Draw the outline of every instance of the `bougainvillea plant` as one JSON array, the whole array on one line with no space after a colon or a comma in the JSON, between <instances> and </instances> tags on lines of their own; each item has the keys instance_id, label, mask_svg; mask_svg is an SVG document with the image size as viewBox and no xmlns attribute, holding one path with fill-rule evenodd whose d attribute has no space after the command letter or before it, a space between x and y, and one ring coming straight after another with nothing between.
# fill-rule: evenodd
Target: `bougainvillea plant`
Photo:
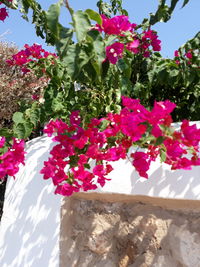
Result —
<instances>
[{"instance_id":1,"label":"bougainvillea plant","mask_svg":"<svg viewBox=\"0 0 200 267\"><path fill-rule=\"evenodd\" d=\"M148 172L151 162L156 160L159 155L163 162L170 165L173 170L178 169L184 169L189 170L193 166L200 165L200 157L198 157L200 137L200 130L194 125L190 126L187 120L182 121L180 130L176 130L171 127L172 119L170 115L176 105L167 100L163 102L155 102L153 109L150 111L140 104L139 100L133 99L126 97L122 97L123 107L120 113L110 113L104 118L99 119L94 118L87 124L85 128L81 128L81 119L79 115L79 111L72 112L70 116L70 123L68 124L59 119L52 121L45 127L44 132L51 136L54 134L53 140L57 143L50 152L51 156L45 163L41 172L46 180L51 178L56 188L55 193L68 196L81 190L86 191L97 188L97 185L104 186L108 179L107 176L113 169L112 162L121 159L126 159L130 150L134 146L145 149L145 151L138 151L132 152L128 158L141 177L148 178Z\"/></svg>"},{"instance_id":2,"label":"bougainvillea plant","mask_svg":"<svg viewBox=\"0 0 200 267\"><path fill-rule=\"evenodd\" d=\"M56 143L51 152L48 160L41 171L45 179L51 178L56 188L55 193L68 196L81 190L86 191L102 186L109 180L107 175L113 170L112 162L128 157L135 169L141 177L148 178L148 172L151 163L158 157L173 169L189 169L193 166L200 165L199 149L200 131L194 124L190 125L189 120L183 120L186 112L186 119L196 119L199 107L198 99L200 86L199 81L199 34L189 41L185 45L175 52L175 59L163 59L159 53L161 49L161 42L152 27L157 21L168 21L178 1L172 1L170 6L166 5L165 0L161 0L157 12L153 14L140 25L130 22L127 11L122 8L121 1L112 0L111 5L98 0L99 13L90 9L75 12L69 5L68 1L61 1L50 6L45 12L35 0L29 1L3 1L8 8L20 8L24 18L29 19L29 9L31 9L37 35L45 39L47 44L55 46L56 53L48 53L39 44L25 45L23 49L6 61L12 67L20 67L23 75L27 75L30 70L40 78L44 76L49 80L41 98L33 95L33 101L28 103L13 115L13 129L0 129L0 178L4 179L5 175L14 176L18 172L20 163L24 164L24 142L38 135L45 133L53 138ZM71 28L67 28L60 24L59 19L62 5L66 7L72 19ZM182 121L180 130L175 130L171 125L174 118ZM137 149L130 152L133 146ZM178 111L173 111L176 106ZM188 4L185 0L183 5Z\"/></svg>"}]
</instances>

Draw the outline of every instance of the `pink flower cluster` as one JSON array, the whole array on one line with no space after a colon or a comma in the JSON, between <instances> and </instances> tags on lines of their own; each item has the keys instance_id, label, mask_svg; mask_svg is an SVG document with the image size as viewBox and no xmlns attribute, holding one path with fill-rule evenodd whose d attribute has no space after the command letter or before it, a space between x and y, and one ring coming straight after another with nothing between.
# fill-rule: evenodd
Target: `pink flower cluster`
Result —
<instances>
[{"instance_id":1,"label":"pink flower cluster","mask_svg":"<svg viewBox=\"0 0 200 267\"><path fill-rule=\"evenodd\" d=\"M122 35L123 37L123 33L127 31L133 31L136 25L129 22L128 17L124 15L118 16L116 16L112 18L108 18L104 15L101 15L102 21L102 25L97 24L96 27L96 29L102 32L105 32L105 34L112 35Z\"/></svg>"},{"instance_id":2,"label":"pink flower cluster","mask_svg":"<svg viewBox=\"0 0 200 267\"><path fill-rule=\"evenodd\" d=\"M8 12L6 7L2 7L4 8L0 8L0 20L3 21L7 18L5 17L8 17ZM8 2L12 2L12 0L8 0ZM0 2L0 6L2 3L3 2Z\"/></svg>"},{"instance_id":3,"label":"pink flower cluster","mask_svg":"<svg viewBox=\"0 0 200 267\"><path fill-rule=\"evenodd\" d=\"M21 163L24 164L25 155L25 151L24 148L25 144L24 140L20 140L15 138L13 138L13 143L11 147L4 153L0 156L0 179L3 179L6 175L13 176L19 171L19 166ZM0 149L4 147L6 141L5 137L0 137Z\"/></svg>"},{"instance_id":4,"label":"pink flower cluster","mask_svg":"<svg viewBox=\"0 0 200 267\"><path fill-rule=\"evenodd\" d=\"M115 35L118 40L109 46L106 47L106 57L112 64L116 64L118 59L123 57L123 51L128 50L135 54L141 53L144 57L150 57L152 52L150 48L151 46L154 51L161 51L161 42L158 38L156 32L152 30L144 31L140 34L137 33L135 29L137 25L135 24L131 24L128 17L123 15L114 17L109 19L104 15L102 15L102 25L97 24L95 29L101 32L103 32L107 35ZM130 36L127 38L126 33Z\"/></svg>"},{"instance_id":5,"label":"pink flower cluster","mask_svg":"<svg viewBox=\"0 0 200 267\"><path fill-rule=\"evenodd\" d=\"M57 57L58 56L54 53L51 53L44 50L41 45L37 44L34 43L31 47L27 44L24 45L24 49L20 51L16 54L11 57L13 58L6 61L10 66L17 65L23 67L21 68L24 73L31 71L26 67L27 63L35 61L36 63L38 59L46 58L49 56Z\"/></svg>"},{"instance_id":6,"label":"pink flower cluster","mask_svg":"<svg viewBox=\"0 0 200 267\"><path fill-rule=\"evenodd\" d=\"M108 179L107 176L113 169L110 162L126 158L128 152L133 145L145 148L145 152L138 151L131 153L130 158L131 163L142 177L148 178L148 172L151 162L156 160L158 156L164 153L165 157L164 162L171 165L173 169L189 169L194 165L200 165L200 159L198 155L200 138L200 130L194 125L190 126L188 121L183 121L179 131L172 130L171 124L172 122L171 113L176 105L168 100L161 102L155 102L153 109L150 111L140 104L140 100L123 97L122 100L124 107L119 114L110 113L104 118L99 119L93 118L85 128L81 127L81 119L78 111L71 112L70 123L68 124L59 119L50 121L43 131L49 136L56 135L52 138L57 143L50 153L51 157L44 163L44 167L41 171L45 180L51 178L56 188L55 193L68 196L81 190L86 191L96 189L98 184L103 187ZM162 142L158 141L162 138Z\"/></svg>"},{"instance_id":7,"label":"pink flower cluster","mask_svg":"<svg viewBox=\"0 0 200 267\"><path fill-rule=\"evenodd\" d=\"M175 61L177 65L178 63L178 66L181 62L182 61L184 60L188 65L190 65L194 62L192 61L195 61L195 56L194 51L190 49L191 50L186 51L184 55L182 56L181 56L179 51L177 50L175 50L174 55ZM198 65L197 67L199 67Z\"/></svg>"}]
</instances>

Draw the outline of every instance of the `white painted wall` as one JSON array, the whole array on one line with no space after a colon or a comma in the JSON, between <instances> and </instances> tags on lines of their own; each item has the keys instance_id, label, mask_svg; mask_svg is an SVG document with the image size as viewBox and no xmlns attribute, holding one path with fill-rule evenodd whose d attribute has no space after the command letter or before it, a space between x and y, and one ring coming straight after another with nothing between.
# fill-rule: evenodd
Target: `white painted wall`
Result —
<instances>
[{"instance_id":1,"label":"white painted wall","mask_svg":"<svg viewBox=\"0 0 200 267\"><path fill-rule=\"evenodd\" d=\"M171 171L169 166L165 164L161 164L157 161L152 163L151 168L148 173L149 175L149 179L142 178L135 172L133 167L128 160L121 160L112 164L114 170L109 174L108 178L112 179L102 188L97 189L96 191L102 193L117 193L135 195L141 195L166 198L177 199L200 200L200 167L195 166L192 170L181 170Z\"/></svg>"},{"instance_id":2,"label":"white painted wall","mask_svg":"<svg viewBox=\"0 0 200 267\"><path fill-rule=\"evenodd\" d=\"M3 214L0 227L0 267L59 267L59 242L60 220L60 216L61 196L54 195L54 188L51 182L43 180L39 172L43 165L44 160L47 160L49 151L52 146L52 142L50 138L44 137L33 139L28 143L27 148L26 165L20 169L20 171L16 176L16 180L9 178L6 190Z\"/></svg>"},{"instance_id":3,"label":"white painted wall","mask_svg":"<svg viewBox=\"0 0 200 267\"><path fill-rule=\"evenodd\" d=\"M4 209L0 229L0 267L59 267L59 242L60 220L60 210L62 197L53 194L54 188L50 180L43 180L39 172L43 168L43 163L49 156L49 151L54 144L49 137L43 136L30 141L27 145L26 167L22 167L17 175L15 181L10 177L6 190ZM162 166L157 162L153 164L149 172L149 179L140 178L128 160L122 160L113 163L114 170L110 175L111 181L107 182L104 188L100 188L96 191L100 193L120 193L136 195L142 195L165 198L195 200L200 200L200 167L195 167L190 171L181 170L177 171L171 171L167 165L163 164Z\"/></svg>"}]
</instances>

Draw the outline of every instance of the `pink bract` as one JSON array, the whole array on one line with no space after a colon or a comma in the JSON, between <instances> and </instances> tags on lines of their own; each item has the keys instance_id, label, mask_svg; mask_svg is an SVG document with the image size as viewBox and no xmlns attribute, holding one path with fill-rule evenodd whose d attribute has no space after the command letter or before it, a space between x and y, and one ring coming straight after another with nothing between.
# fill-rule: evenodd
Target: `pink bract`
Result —
<instances>
[{"instance_id":1,"label":"pink bract","mask_svg":"<svg viewBox=\"0 0 200 267\"><path fill-rule=\"evenodd\" d=\"M133 25L129 22L129 18L128 17L123 15L119 16L116 16L112 18L108 18L104 15L102 15L102 25L97 24L96 27L96 29L100 31L104 31L106 34L111 35L121 35L123 32L130 31L133 29Z\"/></svg>"},{"instance_id":2,"label":"pink bract","mask_svg":"<svg viewBox=\"0 0 200 267\"><path fill-rule=\"evenodd\" d=\"M140 41L139 40L135 40L127 44L126 48L135 54L139 53L139 49L138 48L140 44Z\"/></svg>"},{"instance_id":3,"label":"pink bract","mask_svg":"<svg viewBox=\"0 0 200 267\"><path fill-rule=\"evenodd\" d=\"M115 63L119 60L118 59L122 57L123 52L124 48L124 44L117 42L111 45L106 47L106 56L109 61L113 64L117 64Z\"/></svg>"},{"instance_id":4,"label":"pink bract","mask_svg":"<svg viewBox=\"0 0 200 267\"><path fill-rule=\"evenodd\" d=\"M8 17L8 13L6 8L0 8L0 20L3 21L7 18L5 17Z\"/></svg>"},{"instance_id":5,"label":"pink bract","mask_svg":"<svg viewBox=\"0 0 200 267\"><path fill-rule=\"evenodd\" d=\"M11 147L10 148L9 147L7 152L0 156L0 179L2 179L6 176L5 175L13 176L14 178L15 174L19 171L19 168L20 164L24 164L25 156L25 152L24 148L25 144L24 140L19 140L15 138L13 138L13 143Z\"/></svg>"}]
</instances>

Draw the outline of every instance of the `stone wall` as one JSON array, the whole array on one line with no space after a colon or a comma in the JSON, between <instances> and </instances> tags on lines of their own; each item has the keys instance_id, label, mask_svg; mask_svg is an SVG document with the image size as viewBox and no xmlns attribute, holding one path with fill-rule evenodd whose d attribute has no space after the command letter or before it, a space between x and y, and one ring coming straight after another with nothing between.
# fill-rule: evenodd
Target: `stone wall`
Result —
<instances>
[{"instance_id":1,"label":"stone wall","mask_svg":"<svg viewBox=\"0 0 200 267\"><path fill-rule=\"evenodd\" d=\"M134 197L123 195L114 194L101 197L97 194L78 194L74 197L63 201L62 212L60 246L60 267L113 267L117 266L122 267L128 266L137 267L196 267L200 266L200 206L198 201L175 201L164 199L157 199L145 197ZM186 202L190 202L189 207Z\"/></svg>"}]
</instances>

